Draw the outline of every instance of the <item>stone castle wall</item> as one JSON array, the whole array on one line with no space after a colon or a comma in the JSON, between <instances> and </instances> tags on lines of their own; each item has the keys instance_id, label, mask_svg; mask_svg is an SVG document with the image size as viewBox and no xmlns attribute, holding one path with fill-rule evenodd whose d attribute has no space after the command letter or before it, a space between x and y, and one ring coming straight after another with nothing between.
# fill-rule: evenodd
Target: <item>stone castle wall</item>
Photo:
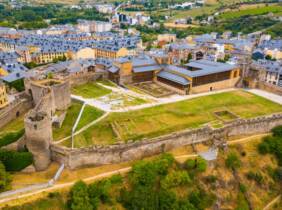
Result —
<instances>
[{"instance_id":1,"label":"stone castle wall","mask_svg":"<svg viewBox=\"0 0 282 210\"><path fill-rule=\"evenodd\" d=\"M63 163L68 167L72 169L90 165L97 165L110 164L141 159L150 156L162 153L179 147L196 143L199 143L211 140L214 141L221 138L224 139L231 136L256 134L269 132L274 127L282 124L282 114L276 114L267 116L244 120L238 120L226 125L225 127L217 129L213 129L209 127L205 127L192 130L186 130L163 136L156 138L134 142L124 143L106 146L95 146L87 148L76 149L72 149L56 145L51 145L52 159L58 162Z\"/></svg>"},{"instance_id":2,"label":"stone castle wall","mask_svg":"<svg viewBox=\"0 0 282 210\"><path fill-rule=\"evenodd\" d=\"M106 79L108 78L108 74L105 72L96 72L94 73L74 75L70 76L69 79L71 86L81 85L86 83L96 81L100 79Z\"/></svg>"},{"instance_id":3,"label":"stone castle wall","mask_svg":"<svg viewBox=\"0 0 282 210\"><path fill-rule=\"evenodd\" d=\"M32 101L26 98L20 98L22 99L18 99L11 104L0 112L0 128L1 128L7 124L21 115L26 113L28 110L32 108Z\"/></svg>"}]
</instances>

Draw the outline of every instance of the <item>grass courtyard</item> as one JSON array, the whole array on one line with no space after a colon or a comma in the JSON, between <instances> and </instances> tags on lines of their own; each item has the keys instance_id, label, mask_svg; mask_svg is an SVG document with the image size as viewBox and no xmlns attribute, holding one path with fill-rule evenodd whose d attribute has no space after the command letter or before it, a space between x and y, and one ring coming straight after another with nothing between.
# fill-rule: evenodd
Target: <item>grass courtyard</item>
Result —
<instances>
[{"instance_id":1,"label":"grass courtyard","mask_svg":"<svg viewBox=\"0 0 282 210\"><path fill-rule=\"evenodd\" d=\"M282 112L282 106L260 97L247 92L238 90L236 91L221 93L213 95L205 96L184 101L133 111L122 113L112 113L106 118L75 137L75 147L83 147L95 144L111 144L118 141L137 140L154 137L189 128L196 128L208 123L218 120L213 112L227 110L242 118L250 118L273 113ZM66 147L70 145L70 140L63 143Z\"/></svg>"},{"instance_id":2,"label":"grass courtyard","mask_svg":"<svg viewBox=\"0 0 282 210\"><path fill-rule=\"evenodd\" d=\"M95 82L90 82L85 84L76 86L71 89L72 94L80 96L87 99L92 98L98 98L111 93L112 91L99 85Z\"/></svg>"},{"instance_id":3,"label":"grass courtyard","mask_svg":"<svg viewBox=\"0 0 282 210\"><path fill-rule=\"evenodd\" d=\"M53 128L53 136L54 140L60 140L60 139L65 137L71 135L72 128L74 125L81 109L82 107L82 103L77 101L73 101L71 106L69 108L61 128ZM83 112L80 120L76 129L77 130L81 129L84 126L90 123L101 116L102 116L103 112L90 106L86 105Z\"/></svg>"}]
</instances>

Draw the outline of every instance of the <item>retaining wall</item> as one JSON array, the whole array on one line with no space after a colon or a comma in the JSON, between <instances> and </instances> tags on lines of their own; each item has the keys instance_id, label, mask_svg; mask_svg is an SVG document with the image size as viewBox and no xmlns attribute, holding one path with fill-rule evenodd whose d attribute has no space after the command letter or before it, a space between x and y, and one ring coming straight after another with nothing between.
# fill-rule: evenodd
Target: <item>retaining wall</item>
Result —
<instances>
[{"instance_id":1,"label":"retaining wall","mask_svg":"<svg viewBox=\"0 0 282 210\"><path fill-rule=\"evenodd\" d=\"M202 128L191 130L186 130L151 139L145 139L141 141L124 143L105 146L95 146L87 148L75 149L72 150L63 146L51 145L52 157L53 160L64 164L69 168L74 169L80 167L91 165L100 165L117 163L141 159L150 156L162 153L182 146L209 141L209 140L216 141L219 139L225 139L230 136L247 135L263 133L269 132L274 127L278 125L282 125L282 114L276 114L267 116L244 120L240 119L226 125L222 128L217 129L213 129L207 126Z\"/></svg>"}]
</instances>

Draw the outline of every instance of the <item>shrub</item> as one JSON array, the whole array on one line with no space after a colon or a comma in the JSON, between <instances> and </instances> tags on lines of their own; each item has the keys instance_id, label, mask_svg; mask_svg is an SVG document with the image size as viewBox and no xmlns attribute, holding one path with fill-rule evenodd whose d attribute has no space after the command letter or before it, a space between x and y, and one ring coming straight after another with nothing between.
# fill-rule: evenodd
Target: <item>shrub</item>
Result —
<instances>
[{"instance_id":1,"label":"shrub","mask_svg":"<svg viewBox=\"0 0 282 210\"><path fill-rule=\"evenodd\" d=\"M263 177L260 172L256 172L250 171L246 174L246 176L249 180L253 180L258 184L262 184L263 180Z\"/></svg>"},{"instance_id":2,"label":"shrub","mask_svg":"<svg viewBox=\"0 0 282 210\"><path fill-rule=\"evenodd\" d=\"M208 193L202 189L197 189L199 190L196 190L191 193L190 193L189 197L188 197L191 204L197 208L195 209L203 210L209 207L215 202L216 198L214 194Z\"/></svg>"},{"instance_id":3,"label":"shrub","mask_svg":"<svg viewBox=\"0 0 282 210\"><path fill-rule=\"evenodd\" d=\"M92 208L89 197L88 192L88 188L86 184L82 181L79 181L75 183L70 192L70 199L69 201L70 209L75 210L91 210Z\"/></svg>"},{"instance_id":4,"label":"shrub","mask_svg":"<svg viewBox=\"0 0 282 210\"><path fill-rule=\"evenodd\" d=\"M173 171L173 172L169 174L162 180L161 185L164 189L168 189L174 187L185 185L191 182L191 180L187 172L185 171Z\"/></svg>"},{"instance_id":5,"label":"shrub","mask_svg":"<svg viewBox=\"0 0 282 210\"><path fill-rule=\"evenodd\" d=\"M196 160L188 159L185 163L186 168L189 170L195 169L196 164L195 161Z\"/></svg>"},{"instance_id":6,"label":"shrub","mask_svg":"<svg viewBox=\"0 0 282 210\"><path fill-rule=\"evenodd\" d=\"M11 178L9 173L7 173L4 165L1 161L0 164L0 192L3 192L10 189Z\"/></svg>"},{"instance_id":7,"label":"shrub","mask_svg":"<svg viewBox=\"0 0 282 210\"><path fill-rule=\"evenodd\" d=\"M277 136L282 137L282 126L281 125L276 127L271 130L273 135L273 136Z\"/></svg>"},{"instance_id":8,"label":"shrub","mask_svg":"<svg viewBox=\"0 0 282 210\"><path fill-rule=\"evenodd\" d=\"M282 165L282 144L281 137L277 136L277 133L276 136L269 136L265 137L263 142L258 145L258 149L261 154L264 154L269 153L275 155L278 161L278 164L281 165Z\"/></svg>"},{"instance_id":9,"label":"shrub","mask_svg":"<svg viewBox=\"0 0 282 210\"><path fill-rule=\"evenodd\" d=\"M200 157L196 159L196 169L198 172L202 172L206 171L207 165L207 161Z\"/></svg>"},{"instance_id":10,"label":"shrub","mask_svg":"<svg viewBox=\"0 0 282 210\"><path fill-rule=\"evenodd\" d=\"M12 132L5 135L1 137L0 138L0 147L2 147L10 144L16 141L21 137L24 135L24 129L20 130L16 132Z\"/></svg>"},{"instance_id":11,"label":"shrub","mask_svg":"<svg viewBox=\"0 0 282 210\"><path fill-rule=\"evenodd\" d=\"M3 150L4 149L0 150L0 161L2 161L5 166L7 171L20 171L22 170L33 163L33 158L31 153L29 152L19 152Z\"/></svg>"},{"instance_id":12,"label":"shrub","mask_svg":"<svg viewBox=\"0 0 282 210\"><path fill-rule=\"evenodd\" d=\"M108 179L106 179L89 185L89 191L88 189L90 201L92 204L93 206L93 203L96 203L97 199L102 201L104 203L110 203L111 201L110 195L109 192L112 186L111 181Z\"/></svg>"},{"instance_id":13,"label":"shrub","mask_svg":"<svg viewBox=\"0 0 282 210\"><path fill-rule=\"evenodd\" d=\"M277 167L279 168L275 169L274 174L274 178L278 181L282 182L282 167Z\"/></svg>"},{"instance_id":14,"label":"shrub","mask_svg":"<svg viewBox=\"0 0 282 210\"><path fill-rule=\"evenodd\" d=\"M192 159L187 160L185 164L187 169L190 170L195 170L197 172L203 172L205 171L207 167L207 163L206 160L202 159L204 158L199 157L194 160L190 160Z\"/></svg>"},{"instance_id":15,"label":"shrub","mask_svg":"<svg viewBox=\"0 0 282 210\"><path fill-rule=\"evenodd\" d=\"M240 183L239 188L240 192L245 193L247 190L246 186L244 184Z\"/></svg>"},{"instance_id":16,"label":"shrub","mask_svg":"<svg viewBox=\"0 0 282 210\"><path fill-rule=\"evenodd\" d=\"M225 162L226 166L231 169L234 170L240 167L241 166L241 162L237 155L237 154L232 152L232 153L229 154Z\"/></svg>"},{"instance_id":17,"label":"shrub","mask_svg":"<svg viewBox=\"0 0 282 210\"><path fill-rule=\"evenodd\" d=\"M215 183L217 181L217 177L214 175L209 175L205 177L205 181L208 183Z\"/></svg>"}]
</instances>

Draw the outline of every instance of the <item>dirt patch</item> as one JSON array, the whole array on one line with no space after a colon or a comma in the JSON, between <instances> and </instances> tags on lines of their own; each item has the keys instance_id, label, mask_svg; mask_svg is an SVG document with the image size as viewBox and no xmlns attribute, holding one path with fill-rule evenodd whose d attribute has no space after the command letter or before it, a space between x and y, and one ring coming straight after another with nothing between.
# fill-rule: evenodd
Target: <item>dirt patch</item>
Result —
<instances>
[{"instance_id":1,"label":"dirt patch","mask_svg":"<svg viewBox=\"0 0 282 210\"><path fill-rule=\"evenodd\" d=\"M143 82L145 83L140 83L132 85L136 88L139 89L147 94L151 95L157 98L166 97L175 94L174 92L159 85L153 82Z\"/></svg>"}]
</instances>

